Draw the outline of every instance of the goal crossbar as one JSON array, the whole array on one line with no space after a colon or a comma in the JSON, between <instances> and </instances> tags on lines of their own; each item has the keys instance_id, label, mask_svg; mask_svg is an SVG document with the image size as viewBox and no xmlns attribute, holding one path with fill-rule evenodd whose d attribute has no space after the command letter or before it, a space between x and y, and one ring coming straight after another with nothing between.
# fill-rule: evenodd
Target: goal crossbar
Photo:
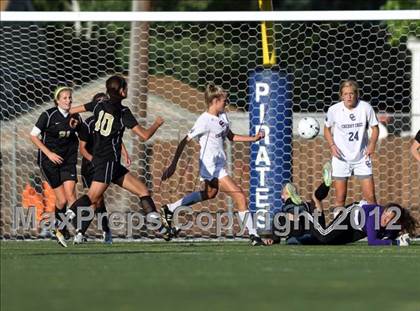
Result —
<instances>
[{"instance_id":1,"label":"goal crossbar","mask_svg":"<svg viewBox=\"0 0 420 311\"><path fill-rule=\"evenodd\" d=\"M1 12L1 22L37 22L48 21L55 22L78 21L101 21L105 22L109 21L118 22L142 21L151 22L209 22L232 21L340 21L359 21L364 20L368 21L381 20L420 20L420 10L360 10L356 11L237 11L231 12L227 11L219 12L214 11L206 12L98 12L36 12L32 11L26 12L10 11L5 11Z\"/></svg>"}]
</instances>

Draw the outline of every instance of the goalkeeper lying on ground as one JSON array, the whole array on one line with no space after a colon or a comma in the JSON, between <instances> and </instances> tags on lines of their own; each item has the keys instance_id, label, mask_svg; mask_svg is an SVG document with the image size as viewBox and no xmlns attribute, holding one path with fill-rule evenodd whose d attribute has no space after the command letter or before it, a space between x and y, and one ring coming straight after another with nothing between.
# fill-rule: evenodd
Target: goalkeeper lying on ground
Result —
<instances>
[{"instance_id":1,"label":"goalkeeper lying on ground","mask_svg":"<svg viewBox=\"0 0 420 311\"><path fill-rule=\"evenodd\" d=\"M282 197L284 204L281 213L275 215L273 223L273 236L265 239L267 245L280 242L280 237L286 237L286 244L314 244L337 245L355 242L367 237L368 245L394 245L407 246L410 242L409 236L414 237L417 223L408 210L395 203L390 203L384 206L373 204L365 204L366 202L355 202L343 208L330 224L326 227L322 204L322 200L327 197L331 184L331 168L328 162L323 168L323 182L313 194L311 202L303 202L299 196L296 187L290 183L286 184L282 192Z\"/></svg>"}]
</instances>

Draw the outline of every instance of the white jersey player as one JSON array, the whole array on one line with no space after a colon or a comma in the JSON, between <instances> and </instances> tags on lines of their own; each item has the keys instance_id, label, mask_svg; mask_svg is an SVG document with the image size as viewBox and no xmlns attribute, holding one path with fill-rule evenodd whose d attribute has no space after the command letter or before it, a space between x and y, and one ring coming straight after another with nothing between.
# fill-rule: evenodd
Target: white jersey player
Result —
<instances>
[{"instance_id":1,"label":"white jersey player","mask_svg":"<svg viewBox=\"0 0 420 311\"><path fill-rule=\"evenodd\" d=\"M325 122L324 135L329 144L332 155L332 173L336 194L336 207L342 208L345 204L347 189L347 179L352 175L361 180L363 198L370 203L376 203L371 157L374 152L379 133L378 122L374 110L370 104L359 99L359 88L357 82L350 80L345 80L340 85L340 97L342 101L331 106L328 110ZM368 138L368 128L372 128L372 133L370 142Z\"/></svg>"},{"instance_id":2,"label":"white jersey player","mask_svg":"<svg viewBox=\"0 0 420 311\"><path fill-rule=\"evenodd\" d=\"M219 189L232 197L238 209L238 213L242 222L247 227L250 237L252 245L264 245L257 233L253 224L252 217L248 212L247 201L246 197L243 191L227 173L225 168L226 160L226 156L224 150L224 142L225 138L237 142L256 142L264 137L264 133L260 132L254 136L245 136L234 134L229 128L229 122L224 110L226 104L227 94L222 88L209 83L206 88L205 95L205 101L209 109L199 117L188 134L179 144L171 164L163 173L162 180L166 180L174 174L178 160L186 144L192 139L197 138L200 144L200 176L205 184L204 190L190 193L176 202L162 207L168 223L171 223L175 209L181 206L187 206L213 198L217 195ZM176 234L176 228L173 233Z\"/></svg>"},{"instance_id":3,"label":"white jersey player","mask_svg":"<svg viewBox=\"0 0 420 311\"><path fill-rule=\"evenodd\" d=\"M199 163L200 171L200 176L202 180L211 180L214 178L220 179L228 175L227 174L225 167L226 156L224 150L224 141L228 134L229 130L229 122L225 113L221 113L217 116L213 115L208 112L204 112L196 121L193 127L189 132L187 136L189 140L196 138L198 138L200 145L200 159Z\"/></svg>"}]
</instances>

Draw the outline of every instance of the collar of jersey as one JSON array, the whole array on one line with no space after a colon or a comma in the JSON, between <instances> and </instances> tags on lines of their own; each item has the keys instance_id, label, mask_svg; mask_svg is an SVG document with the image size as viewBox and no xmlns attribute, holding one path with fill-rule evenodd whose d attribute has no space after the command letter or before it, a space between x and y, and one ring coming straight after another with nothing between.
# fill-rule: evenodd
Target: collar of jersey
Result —
<instances>
[{"instance_id":1,"label":"collar of jersey","mask_svg":"<svg viewBox=\"0 0 420 311\"><path fill-rule=\"evenodd\" d=\"M349 112L352 113L354 109L355 109L359 106L360 102L360 99L358 99L356 106L354 108L350 109L345 106L344 101L342 101L343 107L344 108Z\"/></svg>"},{"instance_id":2,"label":"collar of jersey","mask_svg":"<svg viewBox=\"0 0 420 311\"><path fill-rule=\"evenodd\" d=\"M61 108L57 106L58 109L61 114L66 118L69 114L69 112L64 110L64 109Z\"/></svg>"},{"instance_id":3,"label":"collar of jersey","mask_svg":"<svg viewBox=\"0 0 420 311\"><path fill-rule=\"evenodd\" d=\"M208 111L205 111L208 115L214 118L217 118L218 119L222 113L221 113L218 115L217 116L209 113Z\"/></svg>"}]
</instances>

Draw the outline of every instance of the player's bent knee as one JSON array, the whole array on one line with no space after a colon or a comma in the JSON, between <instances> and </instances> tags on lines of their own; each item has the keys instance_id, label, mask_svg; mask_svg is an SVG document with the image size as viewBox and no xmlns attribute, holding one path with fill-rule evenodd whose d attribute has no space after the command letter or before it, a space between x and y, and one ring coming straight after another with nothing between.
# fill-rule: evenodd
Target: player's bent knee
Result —
<instances>
[{"instance_id":1,"label":"player's bent knee","mask_svg":"<svg viewBox=\"0 0 420 311\"><path fill-rule=\"evenodd\" d=\"M68 201L64 198L57 198L56 201L56 206L58 209L62 209L66 206L67 202Z\"/></svg>"},{"instance_id":2,"label":"player's bent knee","mask_svg":"<svg viewBox=\"0 0 420 311\"><path fill-rule=\"evenodd\" d=\"M201 196L203 201L215 198L218 192L218 189L216 188L211 188L209 189L208 189L201 191Z\"/></svg>"},{"instance_id":3,"label":"player's bent knee","mask_svg":"<svg viewBox=\"0 0 420 311\"><path fill-rule=\"evenodd\" d=\"M93 195L89 195L88 193L87 197L88 196L91 202L91 205L95 207L99 204L101 197L102 199L102 194L101 196Z\"/></svg>"}]
</instances>

